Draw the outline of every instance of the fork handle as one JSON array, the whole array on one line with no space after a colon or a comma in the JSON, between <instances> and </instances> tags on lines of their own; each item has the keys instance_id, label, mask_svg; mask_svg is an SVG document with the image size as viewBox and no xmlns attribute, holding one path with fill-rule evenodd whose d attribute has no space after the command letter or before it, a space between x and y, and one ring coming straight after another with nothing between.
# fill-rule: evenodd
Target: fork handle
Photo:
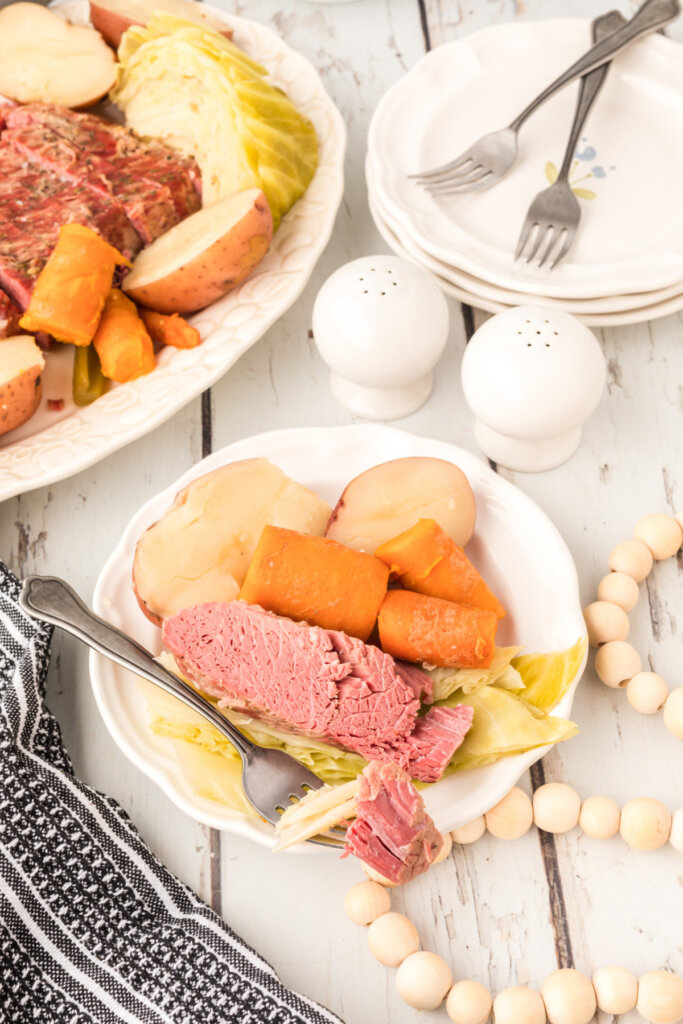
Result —
<instances>
[{"instance_id":1,"label":"fork handle","mask_svg":"<svg viewBox=\"0 0 683 1024\"><path fill-rule=\"evenodd\" d=\"M578 141L586 121L608 74L610 63L605 63L582 78L573 122L562 163L557 180L564 181L568 180ZM612 34L625 24L625 20L619 11L614 10L595 19L592 24L592 42L598 42Z\"/></svg>"},{"instance_id":2,"label":"fork handle","mask_svg":"<svg viewBox=\"0 0 683 1024\"><path fill-rule=\"evenodd\" d=\"M144 647L93 613L66 582L56 577L32 575L26 578L19 599L19 604L26 613L58 626L108 658L148 680L182 701L212 724L234 744L243 760L247 759L255 747L245 736L214 707L187 684L160 665Z\"/></svg>"},{"instance_id":3,"label":"fork handle","mask_svg":"<svg viewBox=\"0 0 683 1024\"><path fill-rule=\"evenodd\" d=\"M536 97L508 127L516 132L532 113L556 92L577 78L585 75L608 61L642 36L653 32L677 18L681 12L680 0L647 0L623 27L601 41L596 43L580 58Z\"/></svg>"}]
</instances>

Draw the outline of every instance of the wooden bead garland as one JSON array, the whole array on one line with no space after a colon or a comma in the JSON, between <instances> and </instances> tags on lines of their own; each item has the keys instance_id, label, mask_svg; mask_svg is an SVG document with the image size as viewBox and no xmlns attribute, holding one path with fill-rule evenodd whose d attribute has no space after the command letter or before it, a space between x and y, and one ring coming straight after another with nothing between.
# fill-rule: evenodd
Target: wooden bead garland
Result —
<instances>
[{"instance_id":1,"label":"wooden bead garland","mask_svg":"<svg viewBox=\"0 0 683 1024\"><path fill-rule=\"evenodd\" d=\"M661 513L651 514L640 519L634 529L633 538L617 545L610 554L608 564L611 571L598 585L598 599L583 610L590 644L597 648L595 659L596 675L608 686L615 688L626 687L628 701L637 712L650 715L664 709L664 724L675 737L683 738L683 686L669 692L665 679L655 673L641 671L642 663L637 651L626 640L630 626L627 613L637 604L638 586L648 575L654 562L675 556L683 544L683 509L674 516Z\"/></svg>"},{"instance_id":2,"label":"wooden bead garland","mask_svg":"<svg viewBox=\"0 0 683 1024\"><path fill-rule=\"evenodd\" d=\"M470 979L453 982L450 967L439 955L420 949L419 934L406 916L389 911L374 919L368 931L369 946L376 958L385 965L397 968L396 985L398 993L407 1004L418 1010L437 1009L446 999L446 1011L453 1024L487 1024L492 1010L495 1024L589 1024L597 1009L612 1015L628 1013L635 1007L649 1024L676 1024L683 1019L683 980L671 972L658 970L644 974L639 981L625 968L616 966L602 968L595 972L592 980L577 970L567 968L554 971L543 981L539 992L524 986L515 986L502 990L493 1001L486 987ZM359 887L375 883L365 882L353 887L347 895L346 906L355 906Z\"/></svg>"}]
</instances>

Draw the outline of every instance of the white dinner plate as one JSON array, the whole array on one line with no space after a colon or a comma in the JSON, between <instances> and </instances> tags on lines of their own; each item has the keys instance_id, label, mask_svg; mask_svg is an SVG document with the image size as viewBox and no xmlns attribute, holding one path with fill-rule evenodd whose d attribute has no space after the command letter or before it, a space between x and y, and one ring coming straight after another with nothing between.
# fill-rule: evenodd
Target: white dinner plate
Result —
<instances>
[{"instance_id":1,"label":"white dinner plate","mask_svg":"<svg viewBox=\"0 0 683 1024\"><path fill-rule=\"evenodd\" d=\"M98 577L93 600L95 612L157 653L161 650L160 631L143 616L133 593L130 574L138 536L167 510L178 490L200 475L235 460L264 456L333 505L348 481L371 466L387 460L410 456L431 456L455 462L468 476L477 500L477 527L467 552L509 611L497 634L500 644L521 644L527 652L561 650L573 645L585 632L575 567L564 541L546 515L524 493L489 469L481 459L444 441L426 439L380 425L354 425L345 427L292 429L263 434L237 442L201 461L169 488L146 503L133 518ZM266 846L274 845L272 827L196 794L176 758L171 740L153 734L148 726L145 702L130 673L94 652L90 656L91 678L96 701L112 737L130 760L158 784L167 796L188 815L205 825L247 836ZM480 815L505 795L528 766L548 751L546 747L468 772L456 773L425 790L426 806L441 831L450 830ZM554 713L569 716L575 690L586 661Z\"/></svg>"},{"instance_id":2,"label":"white dinner plate","mask_svg":"<svg viewBox=\"0 0 683 1024\"><path fill-rule=\"evenodd\" d=\"M474 286L470 289L447 279L434 270L432 261L425 262L422 253L416 254L415 248L407 249L374 202L370 189L368 195L370 212L377 228L386 243L397 255L423 266L432 276L443 292L460 302L494 314L521 304L524 296L516 296L514 301L509 303L479 292ZM648 322L680 311L683 307L683 291L661 302L622 312L600 313L580 313L574 307L567 310L587 325L594 327L611 327ZM562 301L550 302L546 296L530 296L528 302L541 307L547 304L549 308L566 308Z\"/></svg>"},{"instance_id":3,"label":"white dinner plate","mask_svg":"<svg viewBox=\"0 0 683 1024\"><path fill-rule=\"evenodd\" d=\"M559 299L528 292L503 288L439 260L421 248L401 223L397 222L383 202L377 186L369 154L366 160L366 179L371 205L412 259L460 289L477 295L494 303L511 306L541 303L551 308L557 308L581 317L596 314L610 314L621 315L673 299L680 299L683 293L683 282L650 292L615 294L589 299Z\"/></svg>"},{"instance_id":4,"label":"white dinner plate","mask_svg":"<svg viewBox=\"0 0 683 1024\"><path fill-rule=\"evenodd\" d=\"M81 470L155 428L216 381L252 346L301 294L331 233L343 190L343 164L346 136L343 118L325 91L315 68L266 26L206 6L234 28L234 42L267 66L273 83L285 90L295 104L315 125L319 142L319 167L305 194L283 218L267 257L241 286L190 319L203 335L203 343L194 350L162 349L154 372L124 385L116 385L90 406L78 409L71 400L71 369L73 356L69 346L47 354L43 404L35 416L17 430L0 437L0 500L57 481ZM80 1L56 5L71 18L87 16L87 4ZM60 411L49 407L48 400L63 400Z\"/></svg>"},{"instance_id":5,"label":"white dinner plate","mask_svg":"<svg viewBox=\"0 0 683 1024\"><path fill-rule=\"evenodd\" d=\"M572 63L590 44L590 22L586 18L496 25L431 51L382 98L369 128L368 144L382 201L422 248L437 258L502 287L560 298L587 298L657 289L683 281L683 205L680 201L680 168L683 164L683 62L681 45L659 35L642 40L616 58L578 146L570 181L575 188L590 192L593 198L581 198L582 221L575 245L566 260L555 271L514 262L513 255L526 210L535 194L549 184L549 164L560 165L572 118L577 86L572 85L549 100L520 130L518 160L505 178L490 189L436 201L406 175L442 164L466 149L484 133L504 126L564 67Z\"/></svg>"}]
</instances>

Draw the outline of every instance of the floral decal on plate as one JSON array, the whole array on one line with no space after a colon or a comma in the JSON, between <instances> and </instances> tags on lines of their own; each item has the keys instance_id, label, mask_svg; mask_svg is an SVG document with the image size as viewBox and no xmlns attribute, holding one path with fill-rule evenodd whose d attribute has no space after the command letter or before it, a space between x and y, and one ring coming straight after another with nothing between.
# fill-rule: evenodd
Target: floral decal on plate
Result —
<instances>
[{"instance_id":1,"label":"floral decal on plate","mask_svg":"<svg viewBox=\"0 0 683 1024\"><path fill-rule=\"evenodd\" d=\"M578 187L581 182L591 179L605 179L609 173L616 170L615 166L606 167L592 162L596 160L597 153L594 147L587 144L589 140L585 137L580 140L585 148L576 150L574 163L570 172L568 181L575 195L580 198L590 200L597 198L598 194L590 189ZM547 161L544 168L546 178L552 184L556 181L559 172L557 166L551 161ZM581 173L586 169L580 164L594 163L586 173Z\"/></svg>"}]
</instances>

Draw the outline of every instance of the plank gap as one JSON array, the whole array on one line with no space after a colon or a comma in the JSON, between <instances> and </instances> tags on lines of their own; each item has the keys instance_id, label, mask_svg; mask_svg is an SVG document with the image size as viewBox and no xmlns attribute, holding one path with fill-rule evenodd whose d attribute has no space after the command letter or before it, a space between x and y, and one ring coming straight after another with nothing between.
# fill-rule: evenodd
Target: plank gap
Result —
<instances>
[{"instance_id":1,"label":"plank gap","mask_svg":"<svg viewBox=\"0 0 683 1024\"><path fill-rule=\"evenodd\" d=\"M475 332L474 313L472 306L465 304L461 304L464 329L467 343L470 341Z\"/></svg>"},{"instance_id":2,"label":"plank gap","mask_svg":"<svg viewBox=\"0 0 683 1024\"><path fill-rule=\"evenodd\" d=\"M209 389L201 394L201 437L202 459L212 453L212 401L211 390Z\"/></svg>"},{"instance_id":3,"label":"plank gap","mask_svg":"<svg viewBox=\"0 0 683 1024\"><path fill-rule=\"evenodd\" d=\"M431 51L431 41L425 2L425 0L418 0L418 4L421 28L423 36L426 51Z\"/></svg>"},{"instance_id":4,"label":"plank gap","mask_svg":"<svg viewBox=\"0 0 683 1024\"><path fill-rule=\"evenodd\" d=\"M551 919L556 957L559 968L571 968L575 966L565 902L554 834L538 829L539 840L549 893ZM530 769L530 776L533 793L547 782L542 761L537 761Z\"/></svg>"}]
</instances>

